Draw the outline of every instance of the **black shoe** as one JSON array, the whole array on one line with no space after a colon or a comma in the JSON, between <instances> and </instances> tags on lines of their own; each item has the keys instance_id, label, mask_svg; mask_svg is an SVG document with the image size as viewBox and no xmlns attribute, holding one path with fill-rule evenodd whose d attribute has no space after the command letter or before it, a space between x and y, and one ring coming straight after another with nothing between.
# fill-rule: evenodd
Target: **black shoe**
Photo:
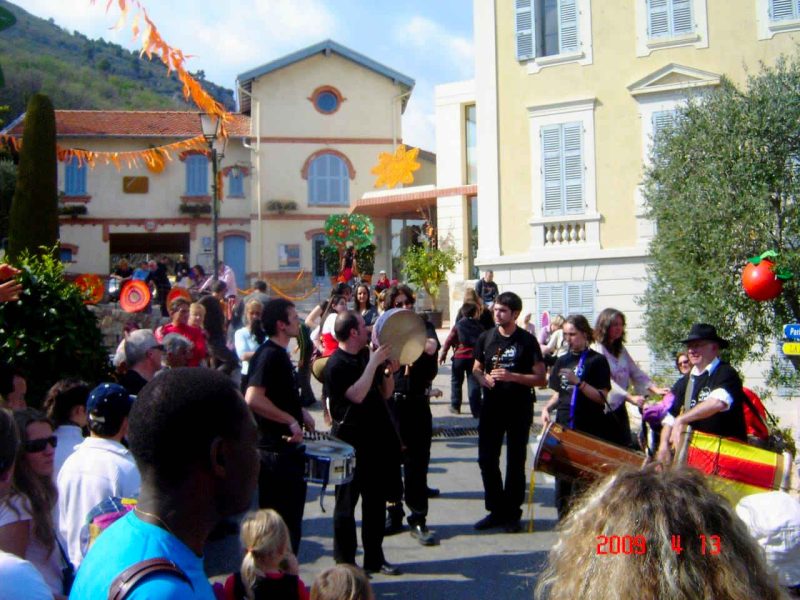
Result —
<instances>
[{"instance_id":1,"label":"black shoe","mask_svg":"<svg viewBox=\"0 0 800 600\"><path fill-rule=\"evenodd\" d=\"M429 530L425 524L417 524L411 526L410 534L414 538L423 546L432 546L436 544L436 536Z\"/></svg>"},{"instance_id":2,"label":"black shoe","mask_svg":"<svg viewBox=\"0 0 800 600\"><path fill-rule=\"evenodd\" d=\"M448 407L450 413L454 415L460 415L460 408L456 407L455 407L451 405L451 406Z\"/></svg>"},{"instance_id":3,"label":"black shoe","mask_svg":"<svg viewBox=\"0 0 800 600\"><path fill-rule=\"evenodd\" d=\"M384 535L393 535L403 531L404 527L403 523L403 519L405 515L401 506L397 505L393 505L388 508L385 523L385 528Z\"/></svg>"},{"instance_id":4,"label":"black shoe","mask_svg":"<svg viewBox=\"0 0 800 600\"><path fill-rule=\"evenodd\" d=\"M428 487L427 490L427 497L430 498L435 498L439 496L440 496L440 490L437 488L432 488Z\"/></svg>"},{"instance_id":5,"label":"black shoe","mask_svg":"<svg viewBox=\"0 0 800 600\"><path fill-rule=\"evenodd\" d=\"M380 574L388 576L397 576L401 575L400 569L394 566L387 562L385 562L378 567L373 569L365 566L364 571L369 575L380 573Z\"/></svg>"},{"instance_id":6,"label":"black shoe","mask_svg":"<svg viewBox=\"0 0 800 600\"><path fill-rule=\"evenodd\" d=\"M513 519L505 524L505 529L506 533L519 533L522 529L521 519Z\"/></svg>"},{"instance_id":7,"label":"black shoe","mask_svg":"<svg viewBox=\"0 0 800 600\"><path fill-rule=\"evenodd\" d=\"M494 513L489 513L488 515L474 524L474 529L481 531L482 530L486 530L504 525L506 521Z\"/></svg>"}]
</instances>

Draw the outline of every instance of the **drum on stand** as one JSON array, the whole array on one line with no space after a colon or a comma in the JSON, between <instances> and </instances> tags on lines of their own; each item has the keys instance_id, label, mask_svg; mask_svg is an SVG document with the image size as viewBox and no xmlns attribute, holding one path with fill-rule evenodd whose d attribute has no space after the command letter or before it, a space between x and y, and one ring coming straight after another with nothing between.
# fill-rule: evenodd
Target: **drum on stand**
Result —
<instances>
[{"instance_id":1,"label":"drum on stand","mask_svg":"<svg viewBox=\"0 0 800 600\"><path fill-rule=\"evenodd\" d=\"M627 449L590 435L569 429L552 421L543 432L534 457L534 469L551 475L570 480L581 479L590 481L614 472L623 467L642 468L649 460L645 454Z\"/></svg>"}]
</instances>

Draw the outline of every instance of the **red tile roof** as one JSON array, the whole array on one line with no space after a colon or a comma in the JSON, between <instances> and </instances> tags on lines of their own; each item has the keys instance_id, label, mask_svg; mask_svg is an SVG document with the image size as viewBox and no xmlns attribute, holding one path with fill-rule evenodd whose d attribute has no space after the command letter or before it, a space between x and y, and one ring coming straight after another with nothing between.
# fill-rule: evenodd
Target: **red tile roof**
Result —
<instances>
[{"instance_id":1,"label":"red tile roof","mask_svg":"<svg viewBox=\"0 0 800 600\"><path fill-rule=\"evenodd\" d=\"M194 137L202 133L198 112L182 111L121 111L89 110L55 110L57 137L152 137L185 138ZM228 126L229 137L247 137L250 133L250 116L232 113L232 119ZM13 136L22 134L24 121L20 119L7 133Z\"/></svg>"}]
</instances>

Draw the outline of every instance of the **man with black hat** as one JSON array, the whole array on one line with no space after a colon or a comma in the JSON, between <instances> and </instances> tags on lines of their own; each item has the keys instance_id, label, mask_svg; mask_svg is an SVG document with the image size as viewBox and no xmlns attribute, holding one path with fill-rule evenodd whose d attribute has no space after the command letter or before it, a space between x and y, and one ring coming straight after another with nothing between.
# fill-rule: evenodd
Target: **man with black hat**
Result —
<instances>
[{"instance_id":1,"label":"man with black hat","mask_svg":"<svg viewBox=\"0 0 800 600\"><path fill-rule=\"evenodd\" d=\"M141 483L140 473L129 450L121 443L128 431L128 418L134 399L123 386L112 383L104 383L96 387L89 395L86 406L90 436L84 440L66 460L57 477L59 517L60 531L67 543L67 549L71 562L77 567L83 559L81 532L84 527L87 514L99 503L109 497L135 497L139 495Z\"/></svg>"},{"instance_id":2,"label":"man with black hat","mask_svg":"<svg viewBox=\"0 0 800 600\"><path fill-rule=\"evenodd\" d=\"M664 419L658 458L664 462L671 460L670 445L676 452L680 445L682 436L689 425L695 430L723 437L736 438L746 442L746 432L743 408L745 399L740 376L731 365L719 359L720 351L729 345L728 341L718 336L714 326L702 323L693 325L688 336L682 342L686 347L692 370L677 381L671 390L675 398L672 408Z\"/></svg>"}]
</instances>

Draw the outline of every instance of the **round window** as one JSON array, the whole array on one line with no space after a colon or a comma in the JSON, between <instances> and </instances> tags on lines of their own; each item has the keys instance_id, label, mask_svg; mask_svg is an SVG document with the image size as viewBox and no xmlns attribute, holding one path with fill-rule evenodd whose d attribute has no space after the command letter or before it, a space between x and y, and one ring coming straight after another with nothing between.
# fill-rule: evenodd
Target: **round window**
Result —
<instances>
[{"instance_id":1,"label":"round window","mask_svg":"<svg viewBox=\"0 0 800 600\"><path fill-rule=\"evenodd\" d=\"M335 93L326 90L319 93L315 99L315 105L322 113L333 113L338 109L339 103L339 98Z\"/></svg>"}]
</instances>

